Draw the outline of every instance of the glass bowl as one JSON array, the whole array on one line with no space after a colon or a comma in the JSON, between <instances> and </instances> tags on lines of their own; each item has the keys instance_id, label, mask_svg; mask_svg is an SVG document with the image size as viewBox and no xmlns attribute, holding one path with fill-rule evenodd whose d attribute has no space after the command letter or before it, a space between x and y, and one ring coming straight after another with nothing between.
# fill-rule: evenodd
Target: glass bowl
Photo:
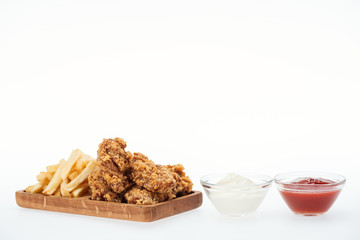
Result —
<instances>
[{"instance_id":1,"label":"glass bowl","mask_svg":"<svg viewBox=\"0 0 360 240\"><path fill-rule=\"evenodd\" d=\"M235 173L241 176L251 180L251 182L246 184L237 186L233 185L221 185L217 183L229 174L223 173L218 173L216 174L211 174L203 176L200 180L200 182L204 189L208 198L217 210L222 214L233 216L244 216L253 213L258 207L265 197L268 190L272 183L272 178L268 176L254 173Z\"/></svg>"},{"instance_id":2,"label":"glass bowl","mask_svg":"<svg viewBox=\"0 0 360 240\"><path fill-rule=\"evenodd\" d=\"M275 176L274 180L282 197L290 209L296 214L307 216L313 216L320 215L328 211L335 201L340 193L346 181L345 177L338 174L321 172L291 172L289 173L283 173Z\"/></svg>"}]
</instances>

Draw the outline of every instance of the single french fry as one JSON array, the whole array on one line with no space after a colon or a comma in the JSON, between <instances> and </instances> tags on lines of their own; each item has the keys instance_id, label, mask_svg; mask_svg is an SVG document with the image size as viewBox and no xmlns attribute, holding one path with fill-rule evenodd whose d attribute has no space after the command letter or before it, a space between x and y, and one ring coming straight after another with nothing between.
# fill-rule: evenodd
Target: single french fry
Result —
<instances>
[{"instance_id":1,"label":"single french fry","mask_svg":"<svg viewBox=\"0 0 360 240\"><path fill-rule=\"evenodd\" d=\"M35 184L32 190L33 193L41 193L43 189L43 184L39 183Z\"/></svg>"},{"instance_id":2,"label":"single french fry","mask_svg":"<svg viewBox=\"0 0 360 240\"><path fill-rule=\"evenodd\" d=\"M86 160L82 160L81 157L76 163L73 168L75 171L81 171L86 167L88 162Z\"/></svg>"},{"instance_id":3,"label":"single french fry","mask_svg":"<svg viewBox=\"0 0 360 240\"><path fill-rule=\"evenodd\" d=\"M45 178L46 172L40 172L36 177L39 183L40 182L44 182L46 178L46 176Z\"/></svg>"},{"instance_id":4,"label":"single french fry","mask_svg":"<svg viewBox=\"0 0 360 240\"><path fill-rule=\"evenodd\" d=\"M75 168L77 170L81 170L85 168L90 161L95 160L95 159L88 155L82 152L81 151L81 155L77 162L76 161Z\"/></svg>"},{"instance_id":5,"label":"single french fry","mask_svg":"<svg viewBox=\"0 0 360 240\"><path fill-rule=\"evenodd\" d=\"M56 196L61 196L60 188L57 188L53 195Z\"/></svg>"},{"instance_id":6,"label":"single french fry","mask_svg":"<svg viewBox=\"0 0 360 240\"><path fill-rule=\"evenodd\" d=\"M83 194L88 192L89 188L89 185L87 183L83 183L81 184L75 189L71 192L71 196L74 197L79 197L83 195Z\"/></svg>"},{"instance_id":7,"label":"single french fry","mask_svg":"<svg viewBox=\"0 0 360 240\"><path fill-rule=\"evenodd\" d=\"M80 157L81 155L81 151L78 149L77 149L73 151L72 152L68 160L62 170L61 175L62 180L65 180L68 175L70 172L73 166Z\"/></svg>"},{"instance_id":8,"label":"single french fry","mask_svg":"<svg viewBox=\"0 0 360 240\"><path fill-rule=\"evenodd\" d=\"M25 190L25 192L30 193L31 193L34 186L35 185L32 185L28 186Z\"/></svg>"},{"instance_id":9,"label":"single french fry","mask_svg":"<svg viewBox=\"0 0 360 240\"><path fill-rule=\"evenodd\" d=\"M54 173L46 172L45 174L45 178L46 178L48 182L53 178Z\"/></svg>"},{"instance_id":10,"label":"single french fry","mask_svg":"<svg viewBox=\"0 0 360 240\"><path fill-rule=\"evenodd\" d=\"M47 172L52 173L54 174L56 171L59 165L60 164L54 164L56 165L51 165L46 167L47 171Z\"/></svg>"},{"instance_id":11,"label":"single french fry","mask_svg":"<svg viewBox=\"0 0 360 240\"><path fill-rule=\"evenodd\" d=\"M26 192L33 193L40 193L43 189L43 184L39 183L36 184L31 186L30 185L27 189L26 187Z\"/></svg>"},{"instance_id":12,"label":"single french fry","mask_svg":"<svg viewBox=\"0 0 360 240\"><path fill-rule=\"evenodd\" d=\"M86 154L82 152L81 155L81 160L88 162L92 160L96 160L94 158L89 155Z\"/></svg>"},{"instance_id":13,"label":"single french fry","mask_svg":"<svg viewBox=\"0 0 360 240\"><path fill-rule=\"evenodd\" d=\"M64 186L64 189L70 192L71 192L78 186L87 179L89 175L93 170L95 167L96 161L90 161L84 170L74 179L68 184Z\"/></svg>"},{"instance_id":14,"label":"single french fry","mask_svg":"<svg viewBox=\"0 0 360 240\"><path fill-rule=\"evenodd\" d=\"M52 195L57 189L61 183L62 181L61 176L61 172L65 165L66 162L63 158L60 162L58 167L54 175L47 186L42 193L46 195Z\"/></svg>"},{"instance_id":15,"label":"single french fry","mask_svg":"<svg viewBox=\"0 0 360 240\"><path fill-rule=\"evenodd\" d=\"M71 180L75 179L79 174L80 176L81 171L77 171L77 170L73 172L68 175L68 178Z\"/></svg>"},{"instance_id":16,"label":"single french fry","mask_svg":"<svg viewBox=\"0 0 360 240\"><path fill-rule=\"evenodd\" d=\"M60 188L61 196L66 197L71 197L70 193L66 190L65 191L64 186L69 183L69 179L68 178L66 179L61 183Z\"/></svg>"}]
</instances>

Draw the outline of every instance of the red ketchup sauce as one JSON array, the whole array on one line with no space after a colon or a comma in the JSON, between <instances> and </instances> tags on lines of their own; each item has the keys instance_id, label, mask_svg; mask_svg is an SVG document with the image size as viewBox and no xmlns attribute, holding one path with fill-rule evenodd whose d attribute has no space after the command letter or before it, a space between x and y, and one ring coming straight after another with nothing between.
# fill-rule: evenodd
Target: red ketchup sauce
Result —
<instances>
[{"instance_id":1,"label":"red ketchup sauce","mask_svg":"<svg viewBox=\"0 0 360 240\"><path fill-rule=\"evenodd\" d=\"M334 182L330 180L321 178L317 179L311 178L300 178L295 180L288 184L284 184L284 188L280 192L283 198L286 202L289 207L293 212L306 215L314 215L321 214L327 211L332 205L338 196L341 190L336 188L332 185Z\"/></svg>"}]
</instances>

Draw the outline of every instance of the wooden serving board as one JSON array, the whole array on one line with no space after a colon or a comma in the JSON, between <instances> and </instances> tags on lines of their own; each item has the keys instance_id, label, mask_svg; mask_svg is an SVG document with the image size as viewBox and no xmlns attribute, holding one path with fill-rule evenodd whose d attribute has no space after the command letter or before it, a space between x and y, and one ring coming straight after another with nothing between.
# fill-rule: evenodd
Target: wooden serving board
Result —
<instances>
[{"instance_id":1,"label":"wooden serving board","mask_svg":"<svg viewBox=\"0 0 360 240\"><path fill-rule=\"evenodd\" d=\"M91 200L90 201L89 196L85 196L77 198L51 196L47 196L40 194L26 193L24 190L16 191L16 201L19 207L29 208L52 211L85 215L119 219L146 222L150 222L181 213L200 207L202 203L202 193L199 191L194 191L187 195L164 202L153 205L140 205Z\"/></svg>"}]
</instances>

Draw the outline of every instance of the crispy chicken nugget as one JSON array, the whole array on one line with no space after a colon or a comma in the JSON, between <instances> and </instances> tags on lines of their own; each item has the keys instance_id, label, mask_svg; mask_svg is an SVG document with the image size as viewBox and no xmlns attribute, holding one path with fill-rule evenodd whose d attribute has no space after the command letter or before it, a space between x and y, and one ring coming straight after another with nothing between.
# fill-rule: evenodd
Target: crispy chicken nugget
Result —
<instances>
[{"instance_id":1,"label":"crispy chicken nugget","mask_svg":"<svg viewBox=\"0 0 360 240\"><path fill-rule=\"evenodd\" d=\"M133 157L130 164L132 169L131 173L131 177L134 182L139 186L144 188L152 192L164 193L171 192L176 185L176 181L173 176L171 172L166 168L157 168L154 162L148 159L148 157L140 153L134 153Z\"/></svg>"}]
</instances>

